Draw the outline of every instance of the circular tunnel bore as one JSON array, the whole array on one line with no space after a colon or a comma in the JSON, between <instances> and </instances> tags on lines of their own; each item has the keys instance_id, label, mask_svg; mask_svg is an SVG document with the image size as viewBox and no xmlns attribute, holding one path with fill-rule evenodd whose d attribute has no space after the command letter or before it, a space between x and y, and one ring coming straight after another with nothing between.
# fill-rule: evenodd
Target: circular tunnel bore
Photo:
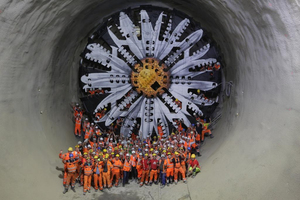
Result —
<instances>
[{"instance_id":1,"label":"circular tunnel bore","mask_svg":"<svg viewBox=\"0 0 300 200\"><path fill-rule=\"evenodd\" d=\"M188 14L210 32L221 47L226 59L225 78L234 82L231 98L224 102L222 110L222 118L214 132L216 138L207 141L205 152L201 158L202 172L194 179L190 179L185 186L163 188L164 192L146 189L127 188L126 193L121 187L109 194L103 193L99 196L120 199L268 199L298 199L300 186L299 177L300 171L299 166L300 160L299 153L300 139L299 128L300 92L299 53L300 7L299 0L270 0L266 1L256 0L249 1L225 0L172 0L150 1L144 0L149 4L177 9ZM78 90L78 57L86 45L86 38L92 34L91 30L99 24L101 19L126 7L139 5L142 1L132 0L75 0L20 1L16 0L2 0L0 7L0 58L1 62L0 69L0 122L1 132L0 149L2 161L0 165L1 182L0 193L2 199L20 200L43 199L85 199L78 193L62 195L61 161L58 157L59 149L65 150L76 143L73 133L74 127L71 117L69 102L79 101L78 96L82 96ZM92 194L96 200L99 195ZM134 192L135 196L127 195ZM91 195L84 198L91 199Z\"/></svg>"},{"instance_id":2,"label":"circular tunnel bore","mask_svg":"<svg viewBox=\"0 0 300 200\"><path fill-rule=\"evenodd\" d=\"M221 89L220 84L222 80L220 66L221 57L214 42L207 32L193 19L181 12L160 7L148 6L139 7L122 10L104 19L89 38L88 43L81 55L79 74L80 78L80 87L83 95L81 99L87 115L104 130L113 129L116 134L120 134L128 137L132 134L138 135L145 139L148 135L153 137L159 134L158 125L163 131L160 135L168 136L172 132L181 133L182 129L189 130L198 122L207 124L212 118L213 126L220 113L214 113L218 105L219 94ZM118 128L114 130L115 124L119 124Z\"/></svg>"}]
</instances>

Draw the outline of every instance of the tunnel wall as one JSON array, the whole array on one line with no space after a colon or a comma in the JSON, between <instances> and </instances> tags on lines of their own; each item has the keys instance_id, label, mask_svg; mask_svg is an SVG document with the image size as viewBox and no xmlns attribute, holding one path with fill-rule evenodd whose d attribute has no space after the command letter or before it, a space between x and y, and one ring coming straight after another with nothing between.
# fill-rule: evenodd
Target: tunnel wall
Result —
<instances>
[{"instance_id":1,"label":"tunnel wall","mask_svg":"<svg viewBox=\"0 0 300 200\"><path fill-rule=\"evenodd\" d=\"M297 199L299 195L300 136L297 131L299 127L300 90L298 86L300 81L299 72L299 20L299 2L291 0L267 1L230 1L217 0L211 1L143 1L148 4L160 5L178 9L190 15L209 31L220 46L224 56L226 65L224 71L226 79L234 82L230 98L224 96L223 116L214 132L216 138L205 142L200 160L202 171L195 179L190 179L187 187L174 188L168 189L166 194L160 194L160 199L179 199L178 191L187 191L191 199ZM58 176L62 173L55 167L62 167L58 154L60 149L66 150L68 146L74 146L73 127L70 106L70 102L78 101L78 88L77 75L79 56L89 34L104 16L131 5L138 5L137 1L94 1L72 0L30 1L4 0L0 7L0 58L1 62L0 67L0 114L1 140L0 144L1 160L1 185L0 189L1 199L70 199L72 194L62 195L62 180Z\"/></svg>"}]
</instances>

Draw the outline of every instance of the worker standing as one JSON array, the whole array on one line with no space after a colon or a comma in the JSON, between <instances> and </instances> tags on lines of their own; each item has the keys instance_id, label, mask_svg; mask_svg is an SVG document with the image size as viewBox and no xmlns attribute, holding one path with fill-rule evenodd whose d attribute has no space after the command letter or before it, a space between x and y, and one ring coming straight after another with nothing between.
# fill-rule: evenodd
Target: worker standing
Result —
<instances>
[{"instance_id":1,"label":"worker standing","mask_svg":"<svg viewBox=\"0 0 300 200\"><path fill-rule=\"evenodd\" d=\"M186 182L185 172L184 171L181 165L182 159L179 155L179 153L177 152L175 152L175 156L174 163L175 164L174 177L175 184L177 184L178 180L178 174L181 173L182 177L184 182Z\"/></svg>"},{"instance_id":2,"label":"worker standing","mask_svg":"<svg viewBox=\"0 0 300 200\"><path fill-rule=\"evenodd\" d=\"M84 188L83 192L84 192L83 194L85 195L87 191L90 193L91 183L92 176L93 172L93 163L91 161L90 157L88 157L85 164L83 165L84 175Z\"/></svg>"},{"instance_id":3,"label":"worker standing","mask_svg":"<svg viewBox=\"0 0 300 200\"><path fill-rule=\"evenodd\" d=\"M167 167L166 177L167 179L167 183L168 187L170 182L172 185L172 178L174 175L174 164L171 153L169 151L168 153L168 157L166 161Z\"/></svg>"},{"instance_id":4,"label":"worker standing","mask_svg":"<svg viewBox=\"0 0 300 200\"><path fill-rule=\"evenodd\" d=\"M103 189L102 179L103 173L103 161L99 158L101 157L95 156L94 158L95 162L94 169L94 187L96 192L98 190L98 186L99 186L99 190L102 191Z\"/></svg>"},{"instance_id":5,"label":"worker standing","mask_svg":"<svg viewBox=\"0 0 300 200\"><path fill-rule=\"evenodd\" d=\"M81 137L81 122L82 118L81 118L80 114L77 114L77 115L75 119L75 135Z\"/></svg>"},{"instance_id":6,"label":"worker standing","mask_svg":"<svg viewBox=\"0 0 300 200\"><path fill-rule=\"evenodd\" d=\"M131 171L132 166L130 160L130 156L127 152L123 167L123 187L125 187L125 184L129 184L128 180L129 176L129 174Z\"/></svg>"},{"instance_id":7,"label":"worker standing","mask_svg":"<svg viewBox=\"0 0 300 200\"><path fill-rule=\"evenodd\" d=\"M159 170L161 182L161 188L163 188L165 186L166 182L166 175L167 165L165 157L164 153L163 155L162 153L161 158L159 161Z\"/></svg>"},{"instance_id":8,"label":"worker standing","mask_svg":"<svg viewBox=\"0 0 300 200\"><path fill-rule=\"evenodd\" d=\"M159 165L157 158L156 159L156 155L154 152L153 157L150 161L150 179L149 181L151 186L153 182L153 177L154 179L154 183L157 184L157 177L158 169L157 171L158 167L158 163Z\"/></svg>"},{"instance_id":9,"label":"worker standing","mask_svg":"<svg viewBox=\"0 0 300 200\"><path fill-rule=\"evenodd\" d=\"M110 181L110 177L112 166L111 162L108 160L109 156L109 154L106 154L104 158L103 171L103 182L104 188L108 188L108 189L112 187L112 183Z\"/></svg>"},{"instance_id":10,"label":"worker standing","mask_svg":"<svg viewBox=\"0 0 300 200\"><path fill-rule=\"evenodd\" d=\"M136 169L137 165L137 160L136 153L133 149L132 154L130 157L130 161L132 166L131 175L132 173L132 180L136 180L137 178L137 167Z\"/></svg>"},{"instance_id":11,"label":"worker standing","mask_svg":"<svg viewBox=\"0 0 300 200\"><path fill-rule=\"evenodd\" d=\"M149 171L150 167L149 163L150 164L149 158L147 153L146 153L144 158L143 158L141 162L142 164L142 177L140 183L140 187L142 187L145 181L145 185L148 185Z\"/></svg>"},{"instance_id":12,"label":"worker standing","mask_svg":"<svg viewBox=\"0 0 300 200\"><path fill-rule=\"evenodd\" d=\"M115 186L118 187L118 185L120 177L120 171L123 165L120 159L119 158L119 154L117 154L115 160L113 164L112 173L111 183L113 182L114 176L115 178Z\"/></svg>"},{"instance_id":13,"label":"worker standing","mask_svg":"<svg viewBox=\"0 0 300 200\"><path fill-rule=\"evenodd\" d=\"M67 182L65 188L65 190L63 192L64 195L68 190L70 184L71 182L71 189L75 192L76 192L75 189L75 183L76 179L75 175L77 167L77 162L74 158L72 153L69 154L69 158L70 159L66 160L65 166L66 164L67 172Z\"/></svg>"}]
</instances>

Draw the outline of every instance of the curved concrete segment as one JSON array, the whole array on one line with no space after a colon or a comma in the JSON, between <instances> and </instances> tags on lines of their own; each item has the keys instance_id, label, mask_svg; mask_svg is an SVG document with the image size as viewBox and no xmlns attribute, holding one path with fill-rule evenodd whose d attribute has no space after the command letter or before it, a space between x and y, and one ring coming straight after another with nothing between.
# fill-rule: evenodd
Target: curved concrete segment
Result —
<instances>
[{"instance_id":1,"label":"curved concrete segment","mask_svg":"<svg viewBox=\"0 0 300 200\"><path fill-rule=\"evenodd\" d=\"M300 195L300 170L299 125L300 95L299 54L300 4L299 0L258 1L216 0L212 1L196 0L183 1L175 0L155 2L145 1L145 3L171 7L187 13L197 20L209 31L220 46L226 60L225 78L234 82L230 98L224 97L223 117L214 131L215 138L206 142L200 162L203 171L194 179L188 179L189 183L158 190L154 188L145 188L137 192L137 188L118 188L110 192L122 194L107 194L111 199L120 197L152 199L298 199ZM81 191L62 195L62 182L59 169L62 165L58 156L59 150L75 144L69 102L78 101L78 65L79 55L91 30L100 22L102 17L141 1L102 0L78 1L65 0L31 1L3 0L0 6L0 84L0 114L1 140L0 144L1 160L1 185L0 189L1 199L17 200L22 199L72 199L81 198ZM97 195L92 194L86 199L98 199Z\"/></svg>"}]
</instances>

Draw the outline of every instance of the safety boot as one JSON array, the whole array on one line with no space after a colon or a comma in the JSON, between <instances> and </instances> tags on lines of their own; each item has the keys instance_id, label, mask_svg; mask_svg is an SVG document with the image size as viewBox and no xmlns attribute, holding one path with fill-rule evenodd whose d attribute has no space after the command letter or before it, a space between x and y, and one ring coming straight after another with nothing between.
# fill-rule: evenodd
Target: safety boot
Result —
<instances>
[{"instance_id":1,"label":"safety boot","mask_svg":"<svg viewBox=\"0 0 300 200\"><path fill-rule=\"evenodd\" d=\"M90 192L92 191L88 190L89 193L92 193Z\"/></svg>"},{"instance_id":2,"label":"safety boot","mask_svg":"<svg viewBox=\"0 0 300 200\"><path fill-rule=\"evenodd\" d=\"M210 138L214 138L214 137L211 133Z\"/></svg>"},{"instance_id":3,"label":"safety boot","mask_svg":"<svg viewBox=\"0 0 300 200\"><path fill-rule=\"evenodd\" d=\"M175 185L177 185L177 180L175 180Z\"/></svg>"},{"instance_id":4,"label":"safety boot","mask_svg":"<svg viewBox=\"0 0 300 200\"><path fill-rule=\"evenodd\" d=\"M76 192L75 187L71 187L71 190L74 192Z\"/></svg>"},{"instance_id":5,"label":"safety boot","mask_svg":"<svg viewBox=\"0 0 300 200\"><path fill-rule=\"evenodd\" d=\"M86 192L83 192L83 195L86 195Z\"/></svg>"},{"instance_id":6,"label":"safety boot","mask_svg":"<svg viewBox=\"0 0 300 200\"><path fill-rule=\"evenodd\" d=\"M68 189L66 187L63 192L64 195L66 192L68 192Z\"/></svg>"}]
</instances>

